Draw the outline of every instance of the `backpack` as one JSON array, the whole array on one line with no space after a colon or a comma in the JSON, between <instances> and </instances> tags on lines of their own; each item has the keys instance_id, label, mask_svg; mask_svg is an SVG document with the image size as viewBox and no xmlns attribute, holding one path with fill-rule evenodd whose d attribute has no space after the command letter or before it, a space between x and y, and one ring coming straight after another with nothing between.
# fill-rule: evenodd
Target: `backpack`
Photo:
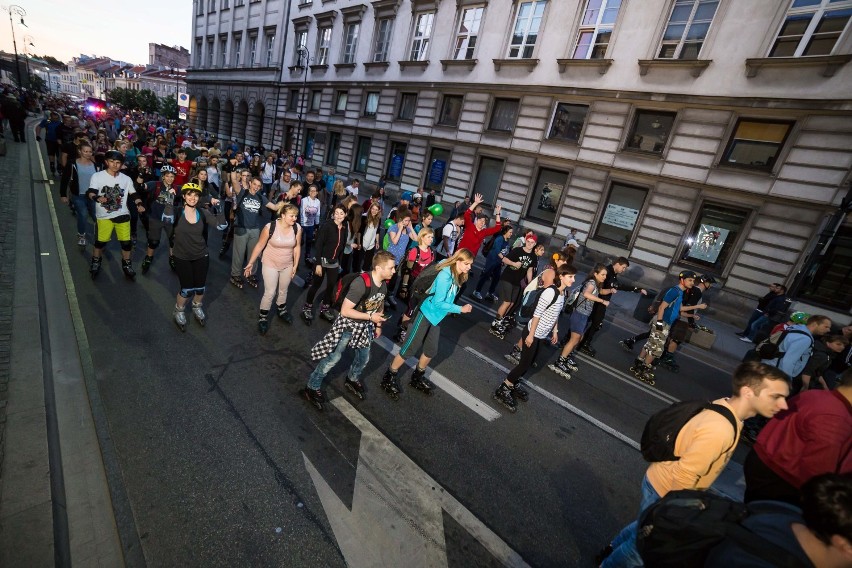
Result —
<instances>
[{"instance_id":1,"label":"backpack","mask_svg":"<svg viewBox=\"0 0 852 568\"><path fill-rule=\"evenodd\" d=\"M483 256L487 257L492 249L499 234L494 234L488 239L482 247L481 251Z\"/></svg>"},{"instance_id":2,"label":"backpack","mask_svg":"<svg viewBox=\"0 0 852 568\"><path fill-rule=\"evenodd\" d=\"M409 294L413 305L419 305L426 299L434 295L432 288L437 277L440 271L439 263L435 263L422 270L411 285Z\"/></svg>"},{"instance_id":3,"label":"backpack","mask_svg":"<svg viewBox=\"0 0 852 568\"><path fill-rule=\"evenodd\" d=\"M684 401L675 403L651 416L645 426L641 437L640 448L644 459L649 462L677 461L680 459L674 452L677 437L684 425L705 409L712 410L726 417L730 422L736 434L737 428L736 419L732 412L724 406L704 401ZM730 450L737 441L735 436L734 442L726 451Z\"/></svg>"},{"instance_id":4,"label":"backpack","mask_svg":"<svg viewBox=\"0 0 852 568\"><path fill-rule=\"evenodd\" d=\"M571 315L575 309L585 298L582 297L582 291L585 287L587 283L593 280L592 278L588 278L581 283L581 284L570 289L564 304L564 313L567 315Z\"/></svg>"},{"instance_id":5,"label":"backpack","mask_svg":"<svg viewBox=\"0 0 852 568\"><path fill-rule=\"evenodd\" d=\"M341 309L344 300L348 294L352 283L358 278L362 278L366 287L365 295L356 303L356 309L363 307L362 304L370 295L372 285L370 275L367 271L362 273L352 273L348 274L338 281L331 307L339 313Z\"/></svg>"},{"instance_id":6,"label":"backpack","mask_svg":"<svg viewBox=\"0 0 852 568\"><path fill-rule=\"evenodd\" d=\"M787 568L803 568L803 564L786 550L745 527L740 523L752 514L760 512L791 512L788 507L768 501L751 503L747 505L709 491L689 490L678 490L670 492L646 509L640 516L636 545L645 565L661 568L703 568L707 558L714 547L727 538L734 540L743 550L776 566Z\"/></svg>"},{"instance_id":7,"label":"backpack","mask_svg":"<svg viewBox=\"0 0 852 568\"><path fill-rule=\"evenodd\" d=\"M539 300L544 291L548 289L554 289L555 294L552 300L546 308L550 308L555 303L559 296L559 289L554 285L550 285L552 286L536 288L527 292L523 295L522 302L518 314L517 321L522 324L529 322L532 318L535 312Z\"/></svg>"},{"instance_id":8,"label":"backpack","mask_svg":"<svg viewBox=\"0 0 852 568\"><path fill-rule=\"evenodd\" d=\"M275 231L277 223L277 219L273 219L270 223L269 239L271 239ZM299 227L298 223L294 223L293 227L294 233L296 237L298 243L298 231Z\"/></svg>"},{"instance_id":9,"label":"backpack","mask_svg":"<svg viewBox=\"0 0 852 568\"><path fill-rule=\"evenodd\" d=\"M780 359L784 357L785 353L780 350L780 346L788 334L793 333L804 335L808 335L810 339L810 347L813 348L813 338L808 334L801 330L789 329L785 329L771 335L771 336L759 344L755 349L757 356L761 359Z\"/></svg>"}]
</instances>

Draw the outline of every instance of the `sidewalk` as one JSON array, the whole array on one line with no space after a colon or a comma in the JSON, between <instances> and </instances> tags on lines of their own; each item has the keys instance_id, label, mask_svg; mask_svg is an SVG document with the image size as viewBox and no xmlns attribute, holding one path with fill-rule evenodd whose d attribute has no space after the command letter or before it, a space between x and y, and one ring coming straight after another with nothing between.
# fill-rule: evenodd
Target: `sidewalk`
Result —
<instances>
[{"instance_id":1,"label":"sidewalk","mask_svg":"<svg viewBox=\"0 0 852 568\"><path fill-rule=\"evenodd\" d=\"M30 123L28 144L17 144L7 139L8 155L0 159L0 309L0 564L3 568L66 565L123 567L124 559L91 406L82 358L85 333L75 320L76 295L69 277L64 249L56 238L56 221L47 193L55 189L45 174Z\"/></svg>"}]
</instances>

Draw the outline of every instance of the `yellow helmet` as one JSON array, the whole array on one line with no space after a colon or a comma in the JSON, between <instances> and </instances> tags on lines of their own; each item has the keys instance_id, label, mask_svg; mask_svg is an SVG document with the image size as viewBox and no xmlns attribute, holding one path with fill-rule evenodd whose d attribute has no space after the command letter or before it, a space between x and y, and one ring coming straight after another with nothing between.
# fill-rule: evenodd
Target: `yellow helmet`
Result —
<instances>
[{"instance_id":1,"label":"yellow helmet","mask_svg":"<svg viewBox=\"0 0 852 568\"><path fill-rule=\"evenodd\" d=\"M188 192L192 191L196 192L200 195L202 191L200 187L197 183L189 182L183 185L181 189L182 193L186 194Z\"/></svg>"}]
</instances>

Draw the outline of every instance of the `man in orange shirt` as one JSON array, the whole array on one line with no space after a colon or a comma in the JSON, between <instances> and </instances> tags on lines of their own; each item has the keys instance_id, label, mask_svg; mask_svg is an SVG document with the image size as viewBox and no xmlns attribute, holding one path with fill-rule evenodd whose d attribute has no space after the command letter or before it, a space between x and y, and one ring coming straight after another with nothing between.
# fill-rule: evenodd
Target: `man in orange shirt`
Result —
<instances>
[{"instance_id":1,"label":"man in orange shirt","mask_svg":"<svg viewBox=\"0 0 852 568\"><path fill-rule=\"evenodd\" d=\"M638 518L644 510L671 491L685 489L707 490L724 469L734 452L742 430L742 421L757 414L769 418L787 408L786 398L789 394L788 376L775 367L757 362L745 362L734 371L732 383L733 396L712 401L731 411L737 420L738 428L733 432L728 418L713 410L704 410L688 421L679 432L675 444L676 461L654 462L649 466L642 483L642 498ZM603 568L626 567L642 567L643 563L636 547L636 537L638 522L634 521L625 527L601 553L598 558Z\"/></svg>"}]
</instances>

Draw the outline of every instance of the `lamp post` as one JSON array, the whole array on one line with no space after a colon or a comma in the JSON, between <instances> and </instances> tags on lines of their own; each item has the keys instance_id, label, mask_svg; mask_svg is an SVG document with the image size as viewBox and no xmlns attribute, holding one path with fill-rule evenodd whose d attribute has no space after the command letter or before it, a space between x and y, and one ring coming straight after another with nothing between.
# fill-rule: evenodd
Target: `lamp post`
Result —
<instances>
[{"instance_id":1,"label":"lamp post","mask_svg":"<svg viewBox=\"0 0 852 568\"><path fill-rule=\"evenodd\" d=\"M28 84L28 88L32 90L32 72L30 66L30 47L35 47L32 41L33 40L32 36L26 35L24 38L24 47L26 63Z\"/></svg>"},{"instance_id":2,"label":"lamp post","mask_svg":"<svg viewBox=\"0 0 852 568\"><path fill-rule=\"evenodd\" d=\"M3 8L9 13L10 24L12 32L13 44L15 58L16 70L19 88L23 88L21 73L19 63L19 55L18 55L14 29L13 14L19 16L21 25L25 25L23 19L27 13L23 8L17 5L11 5L7 8Z\"/></svg>"},{"instance_id":3,"label":"lamp post","mask_svg":"<svg viewBox=\"0 0 852 568\"><path fill-rule=\"evenodd\" d=\"M303 67L304 73L304 80L303 82L305 93L302 103L300 105L300 111L298 115L295 148L296 152L295 153L298 157L298 151L301 145L302 118L305 112L304 107L307 96L307 91L308 67L310 60L310 53L306 46L302 45L297 48L297 52L299 55L299 63L302 64L302 59L304 56L304 63Z\"/></svg>"}]
</instances>

